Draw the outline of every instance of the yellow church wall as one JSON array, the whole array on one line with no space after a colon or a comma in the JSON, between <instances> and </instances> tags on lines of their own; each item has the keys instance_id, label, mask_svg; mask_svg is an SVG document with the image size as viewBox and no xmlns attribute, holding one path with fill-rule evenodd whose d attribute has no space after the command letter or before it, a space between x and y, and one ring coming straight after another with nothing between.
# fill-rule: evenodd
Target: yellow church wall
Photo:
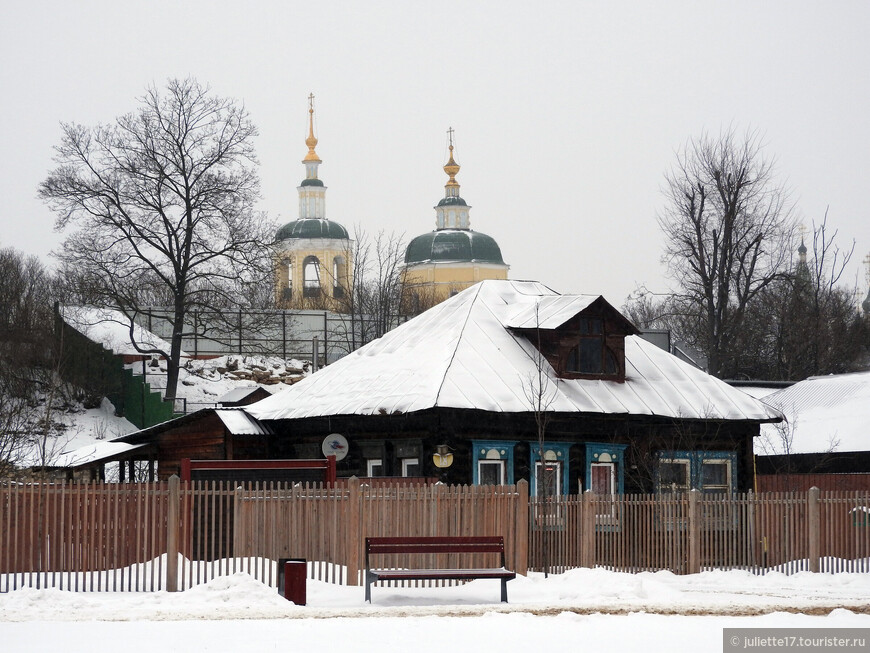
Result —
<instances>
[{"instance_id":1,"label":"yellow church wall","mask_svg":"<svg viewBox=\"0 0 870 653\"><path fill-rule=\"evenodd\" d=\"M445 300L454 294L484 280L507 280L508 265L487 265L449 264L422 265L406 268L403 274L403 298L408 312L417 312Z\"/></svg>"}]
</instances>

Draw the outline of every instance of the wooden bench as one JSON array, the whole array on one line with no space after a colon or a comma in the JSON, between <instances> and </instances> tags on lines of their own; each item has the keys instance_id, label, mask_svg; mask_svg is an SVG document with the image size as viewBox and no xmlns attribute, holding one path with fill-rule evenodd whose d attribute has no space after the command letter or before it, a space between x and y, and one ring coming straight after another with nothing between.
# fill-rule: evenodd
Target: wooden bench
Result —
<instances>
[{"instance_id":1,"label":"wooden bench","mask_svg":"<svg viewBox=\"0 0 870 653\"><path fill-rule=\"evenodd\" d=\"M371 584L380 581L497 579L501 581L501 602L507 602L507 581L515 579L516 573L505 568L504 540L502 536L477 536L475 537L367 537L365 541L365 600L371 603ZM397 554L438 554L441 553L496 553L500 555L500 568L410 569L372 569L370 563L370 555Z\"/></svg>"}]
</instances>

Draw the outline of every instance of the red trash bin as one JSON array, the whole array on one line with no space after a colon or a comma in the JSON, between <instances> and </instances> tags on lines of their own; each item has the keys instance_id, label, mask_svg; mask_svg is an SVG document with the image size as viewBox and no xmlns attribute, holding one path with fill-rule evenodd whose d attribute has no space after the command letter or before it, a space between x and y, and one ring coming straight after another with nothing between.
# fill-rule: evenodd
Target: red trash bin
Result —
<instances>
[{"instance_id":1,"label":"red trash bin","mask_svg":"<svg viewBox=\"0 0 870 653\"><path fill-rule=\"evenodd\" d=\"M281 559L284 563L283 570L283 594L286 599L293 602L295 605L302 606L306 605L307 597L307 561L304 559ZM280 588L280 571L279 567L279 590Z\"/></svg>"}]
</instances>

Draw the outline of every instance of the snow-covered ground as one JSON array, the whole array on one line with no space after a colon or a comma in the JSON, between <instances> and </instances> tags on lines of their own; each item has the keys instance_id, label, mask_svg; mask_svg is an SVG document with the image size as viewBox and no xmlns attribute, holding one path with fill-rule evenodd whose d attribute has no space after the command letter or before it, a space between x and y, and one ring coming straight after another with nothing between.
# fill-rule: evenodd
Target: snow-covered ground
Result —
<instances>
[{"instance_id":1,"label":"snow-covered ground","mask_svg":"<svg viewBox=\"0 0 870 653\"><path fill-rule=\"evenodd\" d=\"M286 360L279 357L256 355L229 355L211 359L189 359L182 362L176 396L186 400L189 412L206 407L213 407L220 398L236 388L259 386L274 394L291 385L310 373L310 363L297 360ZM144 363L140 362L125 365L135 374L144 375L152 390L162 392L166 384L166 361L161 359Z\"/></svg>"},{"instance_id":2,"label":"snow-covered ground","mask_svg":"<svg viewBox=\"0 0 870 653\"><path fill-rule=\"evenodd\" d=\"M508 583L509 605L498 602L499 583L482 580L451 588L372 588L373 604L363 602L363 589L308 580L308 605L296 606L283 599L273 589L244 574L222 577L181 593L82 593L26 588L0 595L0 638L6 651L85 651L112 646L124 651L371 651L553 651L642 652L722 651L722 628L789 627L870 627L870 574L769 574L757 577L742 571L711 572L679 577L668 572L625 574L596 569L549 575L534 573Z\"/></svg>"},{"instance_id":3,"label":"snow-covered ground","mask_svg":"<svg viewBox=\"0 0 870 653\"><path fill-rule=\"evenodd\" d=\"M310 373L310 364L303 361L256 355L232 355L206 360L191 359L184 361L179 376L177 397L185 399L188 412L216 406L219 400L232 391L240 388L261 387L274 394ZM87 458L87 451L101 443L136 431L137 427L123 417L115 415L115 407L104 398L100 407L86 410L81 406L67 406L55 413L53 420L64 425L62 432L48 443L46 458L53 465ZM161 360L145 363L145 376L152 389L159 392L166 387L166 362ZM21 466L36 465L41 459L39 450L35 446L22 454ZM143 374L143 363L137 362L126 366L136 374Z\"/></svg>"}]
</instances>

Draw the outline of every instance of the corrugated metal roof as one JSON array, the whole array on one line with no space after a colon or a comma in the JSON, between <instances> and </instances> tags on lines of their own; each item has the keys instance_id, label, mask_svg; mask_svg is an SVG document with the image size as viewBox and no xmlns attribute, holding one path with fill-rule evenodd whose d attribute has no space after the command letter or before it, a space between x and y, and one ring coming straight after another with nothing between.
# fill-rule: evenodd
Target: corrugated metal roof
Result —
<instances>
[{"instance_id":1,"label":"corrugated metal roof","mask_svg":"<svg viewBox=\"0 0 870 653\"><path fill-rule=\"evenodd\" d=\"M529 313L542 298L547 307L547 324L563 324L569 312L589 305L590 296L561 296L538 282L484 281L462 292L282 392L245 408L250 414L262 420L350 414L404 413L436 407L466 408L497 412L529 412L531 404L527 394L528 380L536 373L535 350L527 339L507 327L528 324ZM626 383L600 380L573 380L558 378L547 363L547 378L554 392L550 407L552 411L650 415L689 418L764 421L780 419L779 412L674 357L635 335L625 339Z\"/></svg>"}]
</instances>

